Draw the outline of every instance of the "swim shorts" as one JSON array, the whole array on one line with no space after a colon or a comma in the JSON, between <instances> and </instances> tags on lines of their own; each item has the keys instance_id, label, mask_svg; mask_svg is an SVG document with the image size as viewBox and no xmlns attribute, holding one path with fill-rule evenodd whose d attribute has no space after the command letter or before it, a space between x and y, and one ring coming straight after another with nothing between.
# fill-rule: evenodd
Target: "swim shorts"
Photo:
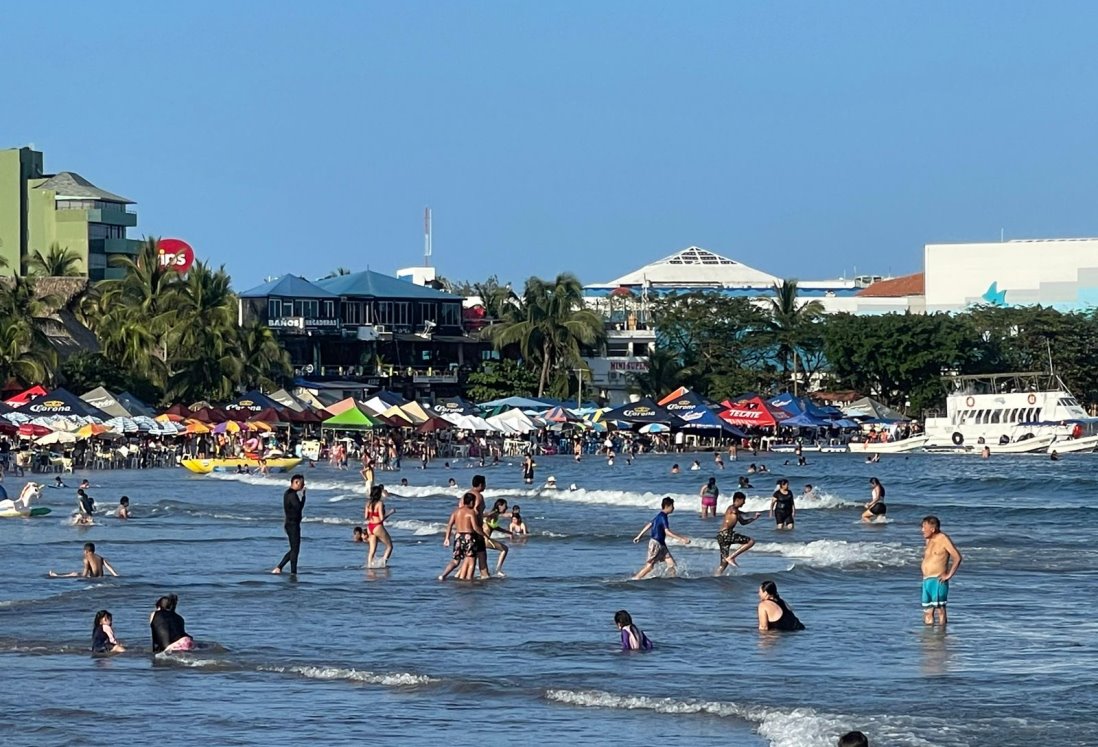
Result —
<instances>
[{"instance_id":1,"label":"swim shorts","mask_svg":"<svg viewBox=\"0 0 1098 747\"><path fill-rule=\"evenodd\" d=\"M666 561L672 557L669 550L665 544L659 542L654 539L650 539L648 547L647 563L654 563Z\"/></svg>"},{"instance_id":2,"label":"swim shorts","mask_svg":"<svg viewBox=\"0 0 1098 747\"><path fill-rule=\"evenodd\" d=\"M752 540L748 537L737 533L732 529L723 530L717 534L716 538L720 549L721 557L723 558L728 556L732 545L736 544L741 545L746 544Z\"/></svg>"},{"instance_id":3,"label":"swim shorts","mask_svg":"<svg viewBox=\"0 0 1098 747\"><path fill-rule=\"evenodd\" d=\"M887 506L882 502L878 503L873 505L868 509L870 513L876 516L886 516Z\"/></svg>"},{"instance_id":4,"label":"swim shorts","mask_svg":"<svg viewBox=\"0 0 1098 747\"><path fill-rule=\"evenodd\" d=\"M475 556L474 541L474 535L471 533L459 533L455 536L453 548L453 560L458 561Z\"/></svg>"},{"instance_id":5,"label":"swim shorts","mask_svg":"<svg viewBox=\"0 0 1098 747\"><path fill-rule=\"evenodd\" d=\"M774 517L776 525L793 524L794 522L792 510L787 510L780 508L775 508L774 513Z\"/></svg>"},{"instance_id":6,"label":"swim shorts","mask_svg":"<svg viewBox=\"0 0 1098 747\"><path fill-rule=\"evenodd\" d=\"M923 579L922 585L922 608L942 608L946 607L949 587L949 581L941 581L936 576Z\"/></svg>"},{"instance_id":7,"label":"swim shorts","mask_svg":"<svg viewBox=\"0 0 1098 747\"><path fill-rule=\"evenodd\" d=\"M712 496L702 496L701 501L701 506L712 507L717 507L717 501L716 497Z\"/></svg>"},{"instance_id":8,"label":"swim shorts","mask_svg":"<svg viewBox=\"0 0 1098 747\"><path fill-rule=\"evenodd\" d=\"M485 537L481 534L477 534L473 533L471 541L472 545L472 554L479 554L485 552L487 548L486 546Z\"/></svg>"}]
</instances>

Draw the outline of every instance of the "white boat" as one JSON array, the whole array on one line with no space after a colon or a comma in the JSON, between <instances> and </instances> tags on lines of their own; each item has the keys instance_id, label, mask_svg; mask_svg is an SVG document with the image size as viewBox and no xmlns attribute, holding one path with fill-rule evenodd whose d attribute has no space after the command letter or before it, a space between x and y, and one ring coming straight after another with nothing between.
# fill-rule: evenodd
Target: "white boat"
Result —
<instances>
[{"instance_id":1,"label":"white boat","mask_svg":"<svg viewBox=\"0 0 1098 747\"><path fill-rule=\"evenodd\" d=\"M849 451L853 453L876 454L890 454L910 452L923 449L927 446L928 437L924 436L914 436L904 439L888 441L871 441L849 443Z\"/></svg>"},{"instance_id":2,"label":"white boat","mask_svg":"<svg viewBox=\"0 0 1098 747\"><path fill-rule=\"evenodd\" d=\"M1098 448L1098 435L1093 435L1089 436L1083 436L1078 438L1058 439L1052 442L1046 449L1046 453L1051 454L1054 452L1059 454L1070 453L1091 452Z\"/></svg>"},{"instance_id":3,"label":"white boat","mask_svg":"<svg viewBox=\"0 0 1098 747\"><path fill-rule=\"evenodd\" d=\"M962 449L981 452L986 445L992 454L1044 452L1054 443L1098 437L1098 418L1090 418L1056 374L1042 373L1008 373L973 376L955 376L948 379L951 393L946 397L946 417L927 418L925 425L927 449L942 448Z\"/></svg>"}]
</instances>

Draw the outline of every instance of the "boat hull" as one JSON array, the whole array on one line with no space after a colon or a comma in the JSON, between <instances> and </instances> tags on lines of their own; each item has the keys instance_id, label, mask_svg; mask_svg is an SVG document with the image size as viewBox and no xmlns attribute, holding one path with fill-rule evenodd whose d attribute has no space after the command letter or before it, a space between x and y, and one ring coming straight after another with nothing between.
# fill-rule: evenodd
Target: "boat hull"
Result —
<instances>
[{"instance_id":1,"label":"boat hull","mask_svg":"<svg viewBox=\"0 0 1098 747\"><path fill-rule=\"evenodd\" d=\"M1046 453L1050 454L1055 451L1060 454L1067 453L1091 452L1098 448L1098 435L1072 439L1056 440L1046 448Z\"/></svg>"},{"instance_id":2,"label":"boat hull","mask_svg":"<svg viewBox=\"0 0 1098 747\"><path fill-rule=\"evenodd\" d=\"M929 439L925 436L918 436L895 441L853 443L848 446L851 453L877 454L890 454L910 452L925 448Z\"/></svg>"},{"instance_id":3,"label":"boat hull","mask_svg":"<svg viewBox=\"0 0 1098 747\"><path fill-rule=\"evenodd\" d=\"M186 459L181 461L182 466L195 474L207 474L211 472L235 472L242 466L251 469L257 469L261 467L260 461L256 459L242 458L226 458L224 459ZM272 458L265 461L267 472L278 473L291 471L300 464L302 460L298 458Z\"/></svg>"}]
</instances>

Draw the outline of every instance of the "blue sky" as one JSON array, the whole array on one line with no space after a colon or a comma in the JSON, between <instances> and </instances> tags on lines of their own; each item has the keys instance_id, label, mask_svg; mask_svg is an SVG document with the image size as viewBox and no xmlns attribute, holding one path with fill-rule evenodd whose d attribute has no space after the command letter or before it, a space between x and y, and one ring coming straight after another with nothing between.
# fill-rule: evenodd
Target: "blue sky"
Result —
<instances>
[{"instance_id":1,"label":"blue sky","mask_svg":"<svg viewBox=\"0 0 1098 747\"><path fill-rule=\"evenodd\" d=\"M422 261L422 208L433 208L435 265L449 278L477 280L495 272L508 281L572 270L585 282L601 282L689 245L697 244L775 274L815 279L856 271L899 274L921 269L923 243L1037 237L1096 235L1095 182L1098 171L1098 56L1092 47L1098 4L1010 2L506 2L421 2L16 4L6 8L0 58L6 77L0 113L0 148L32 143L45 152L47 171L71 170L138 202L139 233L185 238L202 258L227 265L239 290L286 271L315 277L338 265L387 271Z\"/></svg>"}]
</instances>

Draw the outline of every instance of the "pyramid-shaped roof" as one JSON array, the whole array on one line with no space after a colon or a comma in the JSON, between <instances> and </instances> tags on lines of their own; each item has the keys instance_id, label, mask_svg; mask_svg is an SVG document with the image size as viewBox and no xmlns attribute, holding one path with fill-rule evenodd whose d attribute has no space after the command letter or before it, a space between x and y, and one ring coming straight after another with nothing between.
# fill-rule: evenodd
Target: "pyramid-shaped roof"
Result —
<instances>
[{"instance_id":1,"label":"pyramid-shaped roof","mask_svg":"<svg viewBox=\"0 0 1098 747\"><path fill-rule=\"evenodd\" d=\"M291 298L338 298L338 294L329 291L317 285L302 277L290 274L286 274L243 292L238 297L247 298L284 297Z\"/></svg>"},{"instance_id":2,"label":"pyramid-shaped roof","mask_svg":"<svg viewBox=\"0 0 1098 747\"><path fill-rule=\"evenodd\" d=\"M64 388L57 388L52 391L34 398L19 410L33 417L44 417L56 415L68 417L95 417L105 420L111 418L108 414L86 402Z\"/></svg>"},{"instance_id":3,"label":"pyramid-shaped roof","mask_svg":"<svg viewBox=\"0 0 1098 747\"><path fill-rule=\"evenodd\" d=\"M691 246L676 253L651 263L607 283L616 286L695 286L714 287L768 287L781 280L777 277L763 272L726 257L696 246Z\"/></svg>"},{"instance_id":4,"label":"pyramid-shaped roof","mask_svg":"<svg viewBox=\"0 0 1098 747\"><path fill-rule=\"evenodd\" d=\"M409 298L460 301L460 297L445 292L422 286L390 276L368 270L316 280L316 285L340 296L370 297L377 298Z\"/></svg>"},{"instance_id":5,"label":"pyramid-shaped roof","mask_svg":"<svg viewBox=\"0 0 1098 747\"><path fill-rule=\"evenodd\" d=\"M82 395L80 399L92 406L101 410L112 417L119 417L128 418L132 416L111 392L104 387L100 386Z\"/></svg>"},{"instance_id":6,"label":"pyramid-shaped roof","mask_svg":"<svg viewBox=\"0 0 1098 747\"><path fill-rule=\"evenodd\" d=\"M60 172L37 185L35 189L51 190L55 192L58 199L88 199L125 204L133 204L133 201L98 188L88 180L73 172Z\"/></svg>"}]
</instances>

